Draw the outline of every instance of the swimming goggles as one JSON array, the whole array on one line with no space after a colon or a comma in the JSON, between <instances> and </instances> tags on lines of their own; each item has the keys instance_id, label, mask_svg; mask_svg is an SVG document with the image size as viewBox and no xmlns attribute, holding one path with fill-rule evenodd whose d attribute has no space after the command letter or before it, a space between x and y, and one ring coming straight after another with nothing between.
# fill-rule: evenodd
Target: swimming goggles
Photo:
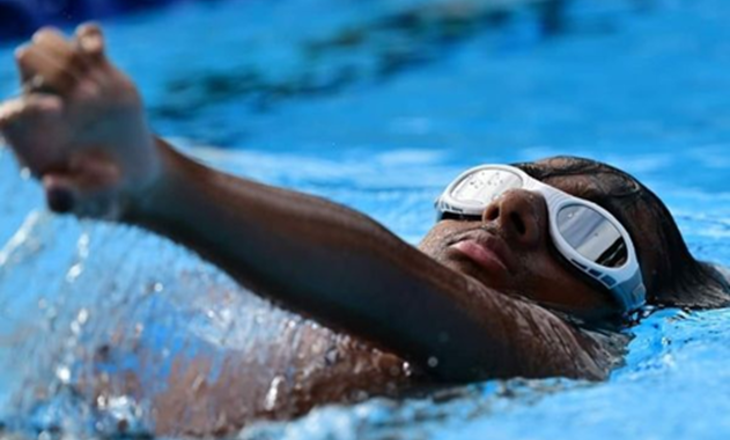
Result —
<instances>
[{"instance_id":1,"label":"swimming goggles","mask_svg":"<svg viewBox=\"0 0 730 440\"><path fill-rule=\"evenodd\" d=\"M605 209L592 202L572 196L533 178L518 168L504 165L483 165L468 170L456 178L436 201L437 220L441 220L447 213L480 217L487 206L509 190L520 189L531 191L543 195L547 205L550 235L557 250L577 269L606 286L626 311L631 312L645 304L646 292L633 243L627 231L617 219Z\"/></svg>"}]
</instances>

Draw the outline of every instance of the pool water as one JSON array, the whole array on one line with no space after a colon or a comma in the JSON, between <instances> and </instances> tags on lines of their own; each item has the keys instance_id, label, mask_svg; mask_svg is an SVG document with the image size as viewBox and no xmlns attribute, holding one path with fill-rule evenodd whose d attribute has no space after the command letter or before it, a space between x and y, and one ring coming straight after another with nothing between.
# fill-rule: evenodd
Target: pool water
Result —
<instances>
[{"instance_id":1,"label":"pool water","mask_svg":"<svg viewBox=\"0 0 730 440\"><path fill-rule=\"evenodd\" d=\"M723 0L576 0L568 3L560 31L547 34L538 10L515 1L498 13L489 8L493 2L299 0L194 2L105 22L112 57L137 80L145 97L154 128L190 153L224 170L275 184L322 195L366 212L413 244L433 225L432 201L443 186L463 168L482 162L514 162L561 154L593 157L626 169L655 190L673 211L695 257L730 266L730 27L730 3ZM0 151L0 244L0 417L9 432L21 435L100 437L147 431L150 403L119 387L106 402L91 402L78 389L93 374L111 377L133 372L141 389L163 389L177 359L203 354L215 361L234 351L261 361L308 348L295 345L299 318L256 298L196 256L168 242L133 229L57 217L45 212L39 187L18 171L9 152ZM397 401L374 398L352 406L325 406L293 422L256 424L239 434L246 439L433 439L494 438L514 439L655 438L727 439L730 435L730 309L696 312L669 309L654 312L635 327L625 364L603 383L560 380L486 382ZM11 45L0 48L0 96L17 94Z\"/></svg>"}]
</instances>

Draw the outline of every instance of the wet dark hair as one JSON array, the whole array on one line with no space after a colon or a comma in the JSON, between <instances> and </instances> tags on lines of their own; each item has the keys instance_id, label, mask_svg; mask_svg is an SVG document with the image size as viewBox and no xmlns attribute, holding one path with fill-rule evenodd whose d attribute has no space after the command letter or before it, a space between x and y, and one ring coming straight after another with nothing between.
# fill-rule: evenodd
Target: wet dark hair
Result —
<instances>
[{"instance_id":1,"label":"wet dark hair","mask_svg":"<svg viewBox=\"0 0 730 440\"><path fill-rule=\"evenodd\" d=\"M643 269L644 280L650 288L648 295L648 303L660 306L699 308L712 308L730 305L730 284L724 275L710 264L696 260L691 254L669 210L655 194L627 173L612 166L589 159L566 156L559 156L544 161L514 164L528 174L539 180L575 175L589 178L596 189L588 191L587 198L607 209L632 233L635 216L639 211L649 211L650 217L658 222L655 228L658 239L653 251L658 254L658 264L654 271L650 273Z\"/></svg>"}]
</instances>

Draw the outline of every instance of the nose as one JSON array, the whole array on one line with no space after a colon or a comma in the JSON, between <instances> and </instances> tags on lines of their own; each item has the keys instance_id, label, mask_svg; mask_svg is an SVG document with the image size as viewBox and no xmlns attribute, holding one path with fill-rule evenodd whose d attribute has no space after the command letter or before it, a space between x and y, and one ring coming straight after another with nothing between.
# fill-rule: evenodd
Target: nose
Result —
<instances>
[{"instance_id":1,"label":"nose","mask_svg":"<svg viewBox=\"0 0 730 440\"><path fill-rule=\"evenodd\" d=\"M482 214L482 221L498 224L505 234L524 245L530 246L539 243L547 228L547 209L545 201L541 195L521 189L506 191L501 197L495 200L486 207Z\"/></svg>"}]
</instances>

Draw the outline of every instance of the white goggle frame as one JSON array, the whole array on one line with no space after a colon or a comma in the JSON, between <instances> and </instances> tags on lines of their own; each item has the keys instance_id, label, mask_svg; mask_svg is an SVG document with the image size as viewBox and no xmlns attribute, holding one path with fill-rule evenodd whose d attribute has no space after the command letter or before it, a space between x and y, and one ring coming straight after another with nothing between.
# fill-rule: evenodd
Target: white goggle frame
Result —
<instances>
[{"instance_id":1,"label":"white goggle frame","mask_svg":"<svg viewBox=\"0 0 730 440\"><path fill-rule=\"evenodd\" d=\"M600 206L587 200L575 197L533 178L519 168L505 165L482 165L467 170L456 178L436 201L435 206L440 218L444 212L470 216L480 216L492 200L478 201L465 201L457 200L451 195L466 178L480 171L490 170L507 172L518 176L522 181L521 189L534 192L542 195L547 205L549 230L555 247L569 262L579 270L608 288L627 313L643 307L646 301L646 291L633 242L626 229L612 214ZM560 231L557 218L562 209L569 206L584 206L603 216L620 234L626 246L627 256L626 261L621 266L613 268L598 264L582 255L567 242Z\"/></svg>"}]
</instances>

